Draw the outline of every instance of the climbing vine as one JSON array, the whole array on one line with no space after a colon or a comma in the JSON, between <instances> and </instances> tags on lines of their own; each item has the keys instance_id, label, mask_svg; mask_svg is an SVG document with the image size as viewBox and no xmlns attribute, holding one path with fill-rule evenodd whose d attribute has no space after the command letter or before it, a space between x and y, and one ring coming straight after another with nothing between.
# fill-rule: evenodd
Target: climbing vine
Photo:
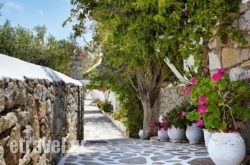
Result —
<instances>
[{"instance_id":1,"label":"climbing vine","mask_svg":"<svg viewBox=\"0 0 250 165\"><path fill-rule=\"evenodd\" d=\"M167 49L168 42L172 42L174 41L178 43L177 49L183 60L184 59L193 54L195 61L199 63L203 56L203 51L207 45L208 41L212 36L216 36L220 38L222 42L226 43L234 40L238 41L243 44L245 42L241 34L237 28L232 27L233 22L239 18L239 8L241 1L239 0L192 0L180 1L172 0L168 1L164 0L159 0L161 1L157 1L158 9L158 14L154 16L155 21L161 24L165 27L162 34L165 38L163 42L167 45L161 45L161 49Z\"/></svg>"}]
</instances>

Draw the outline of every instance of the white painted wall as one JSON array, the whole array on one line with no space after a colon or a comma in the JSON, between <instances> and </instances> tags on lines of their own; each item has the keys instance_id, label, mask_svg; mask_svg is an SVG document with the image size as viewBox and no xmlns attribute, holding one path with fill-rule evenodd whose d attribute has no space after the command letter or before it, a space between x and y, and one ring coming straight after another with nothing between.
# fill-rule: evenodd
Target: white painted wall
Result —
<instances>
[{"instance_id":1,"label":"white painted wall","mask_svg":"<svg viewBox=\"0 0 250 165\"><path fill-rule=\"evenodd\" d=\"M120 107L119 109L119 102L115 93L111 91L109 95L109 100L113 106L113 111L119 111Z\"/></svg>"}]
</instances>

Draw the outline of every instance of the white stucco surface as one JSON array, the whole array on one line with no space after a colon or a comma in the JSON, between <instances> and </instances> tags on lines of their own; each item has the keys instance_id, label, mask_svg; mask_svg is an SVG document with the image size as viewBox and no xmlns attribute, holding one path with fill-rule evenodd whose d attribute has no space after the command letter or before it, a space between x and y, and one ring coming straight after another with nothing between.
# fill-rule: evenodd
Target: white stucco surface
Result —
<instances>
[{"instance_id":1,"label":"white stucco surface","mask_svg":"<svg viewBox=\"0 0 250 165\"><path fill-rule=\"evenodd\" d=\"M56 82L63 81L66 83L70 83L81 86L83 84L77 80L71 78L65 75L50 68L38 65L23 61L19 59L15 58L2 54L0 54L0 79L7 78L11 78L15 79L24 80L24 76L25 77L32 79L46 79L52 82Z\"/></svg>"}]
</instances>

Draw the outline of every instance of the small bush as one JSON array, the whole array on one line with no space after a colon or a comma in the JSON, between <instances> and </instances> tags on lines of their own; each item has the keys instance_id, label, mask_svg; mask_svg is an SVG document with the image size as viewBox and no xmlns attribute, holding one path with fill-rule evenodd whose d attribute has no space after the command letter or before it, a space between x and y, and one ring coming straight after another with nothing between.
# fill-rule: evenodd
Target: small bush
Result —
<instances>
[{"instance_id":1,"label":"small bush","mask_svg":"<svg viewBox=\"0 0 250 165\"><path fill-rule=\"evenodd\" d=\"M113 111L113 107L111 103L109 101L105 100L106 101L101 101L97 103L97 106L105 112L112 112Z\"/></svg>"},{"instance_id":2,"label":"small bush","mask_svg":"<svg viewBox=\"0 0 250 165\"><path fill-rule=\"evenodd\" d=\"M112 113L112 118L116 119L114 120L119 120L120 121L124 120L125 117L126 119L126 112L124 110L120 110Z\"/></svg>"},{"instance_id":3,"label":"small bush","mask_svg":"<svg viewBox=\"0 0 250 165\"><path fill-rule=\"evenodd\" d=\"M120 111L117 111L112 113L112 118L115 120L119 120L120 121L122 117L120 113Z\"/></svg>"}]
</instances>

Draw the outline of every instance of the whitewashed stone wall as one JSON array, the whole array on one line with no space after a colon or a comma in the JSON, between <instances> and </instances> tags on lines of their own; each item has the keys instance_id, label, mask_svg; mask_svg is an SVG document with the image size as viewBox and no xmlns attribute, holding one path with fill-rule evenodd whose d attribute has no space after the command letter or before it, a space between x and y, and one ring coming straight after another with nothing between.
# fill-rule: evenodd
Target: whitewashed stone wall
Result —
<instances>
[{"instance_id":1,"label":"whitewashed stone wall","mask_svg":"<svg viewBox=\"0 0 250 165\"><path fill-rule=\"evenodd\" d=\"M119 105L119 100L117 98L116 94L114 92L110 91L108 100L110 101L113 107L113 111L119 111L120 110Z\"/></svg>"},{"instance_id":2,"label":"whitewashed stone wall","mask_svg":"<svg viewBox=\"0 0 250 165\"><path fill-rule=\"evenodd\" d=\"M56 165L62 154L60 149L59 153L46 152L38 153L35 152L37 145L34 141L44 140L47 142L50 140L58 140L62 145L62 138L66 137L66 150L70 147L72 141L83 138L83 112L82 93L79 86L70 84L66 84L63 82L51 82L47 80L35 79L31 79L19 80L6 78L0 80L0 165L14 165L19 164L21 165L25 164L40 165L51 164ZM20 138L31 141L27 151L24 147L25 153L20 153L20 144L18 144L18 153L10 153L10 144L11 140L15 140L19 142ZM22 145L26 147L26 142Z\"/></svg>"}]
</instances>

